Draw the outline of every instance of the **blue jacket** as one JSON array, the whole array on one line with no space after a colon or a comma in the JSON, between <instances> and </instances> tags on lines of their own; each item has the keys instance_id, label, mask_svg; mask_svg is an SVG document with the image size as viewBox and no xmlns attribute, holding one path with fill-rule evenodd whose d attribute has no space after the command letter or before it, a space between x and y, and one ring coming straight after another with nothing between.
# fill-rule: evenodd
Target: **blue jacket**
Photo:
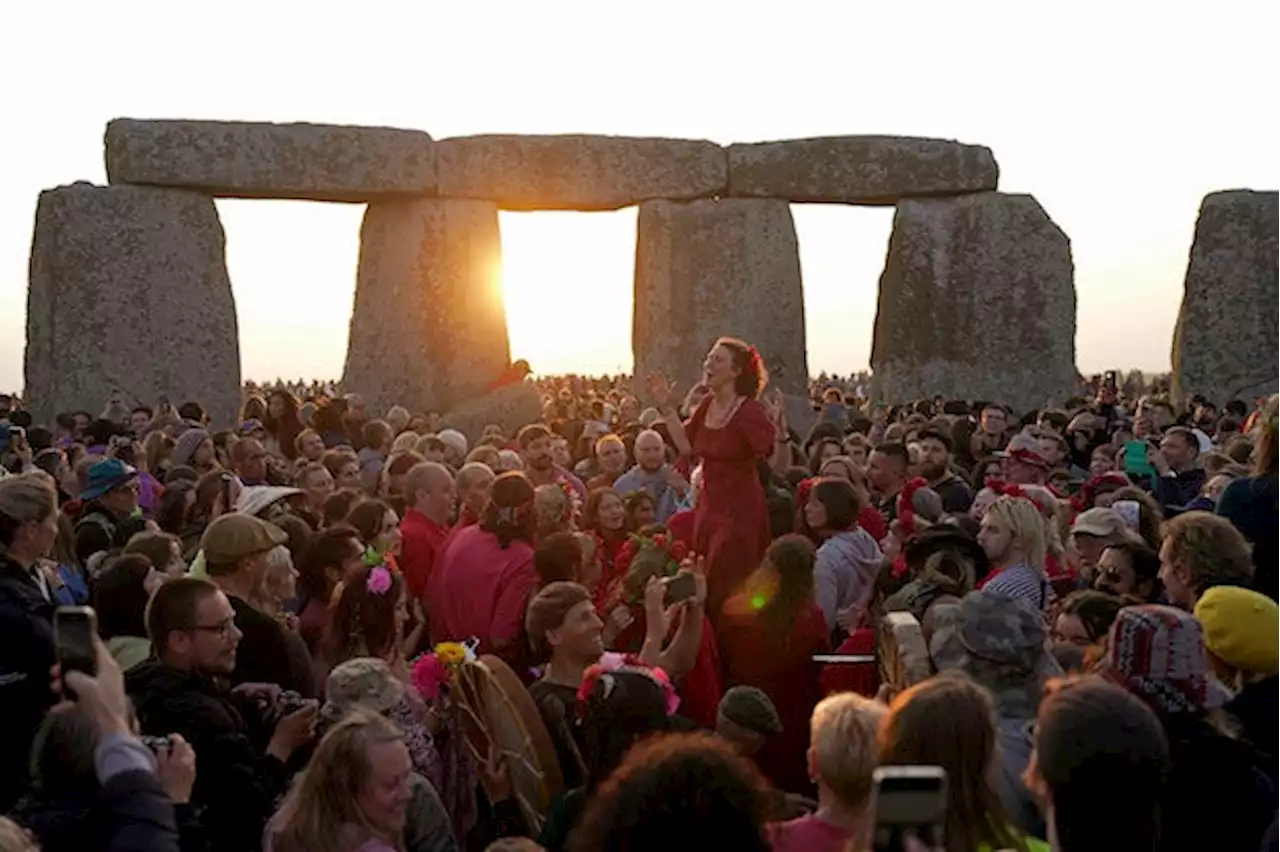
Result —
<instances>
[{"instance_id":1,"label":"blue jacket","mask_svg":"<svg viewBox=\"0 0 1280 852\"><path fill-rule=\"evenodd\" d=\"M34 574L0 552L0 706L3 710L4 725L0 725L0 812L8 812L27 789L29 777L28 763L32 742L45 713L56 702L51 687L51 669L55 661L53 626L52 622L55 605L47 596L47 589Z\"/></svg>"}]
</instances>

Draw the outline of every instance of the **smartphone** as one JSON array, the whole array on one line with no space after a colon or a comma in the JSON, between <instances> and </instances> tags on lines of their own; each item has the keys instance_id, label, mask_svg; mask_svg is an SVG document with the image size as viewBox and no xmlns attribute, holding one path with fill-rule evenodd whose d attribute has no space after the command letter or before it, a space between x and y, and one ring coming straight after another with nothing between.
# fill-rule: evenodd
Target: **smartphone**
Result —
<instances>
[{"instance_id":1,"label":"smartphone","mask_svg":"<svg viewBox=\"0 0 1280 852\"><path fill-rule=\"evenodd\" d=\"M667 602L676 603L693 597L696 592L696 582L693 574L681 573L665 581L667 588Z\"/></svg>"},{"instance_id":2,"label":"smartphone","mask_svg":"<svg viewBox=\"0 0 1280 852\"><path fill-rule=\"evenodd\" d=\"M941 766L884 766L873 771L875 814L873 849L877 852L902 852L907 837L915 837L929 849L945 848L945 826L947 806L947 774Z\"/></svg>"},{"instance_id":3,"label":"smartphone","mask_svg":"<svg viewBox=\"0 0 1280 852\"><path fill-rule=\"evenodd\" d=\"M54 615L54 635L57 660L63 676L72 671L79 671L91 676L97 675L95 639L98 631L96 613L93 608L85 606L63 606L56 609Z\"/></svg>"},{"instance_id":4,"label":"smartphone","mask_svg":"<svg viewBox=\"0 0 1280 852\"><path fill-rule=\"evenodd\" d=\"M1123 467L1125 473L1136 475L1150 475L1154 473L1154 469L1149 460L1148 455L1150 444L1145 440L1133 439L1124 444Z\"/></svg>"},{"instance_id":5,"label":"smartphone","mask_svg":"<svg viewBox=\"0 0 1280 852\"><path fill-rule=\"evenodd\" d=\"M1106 390L1114 393L1117 389L1117 371L1113 370L1109 370L1104 373L1103 380L1103 385Z\"/></svg>"}]
</instances>

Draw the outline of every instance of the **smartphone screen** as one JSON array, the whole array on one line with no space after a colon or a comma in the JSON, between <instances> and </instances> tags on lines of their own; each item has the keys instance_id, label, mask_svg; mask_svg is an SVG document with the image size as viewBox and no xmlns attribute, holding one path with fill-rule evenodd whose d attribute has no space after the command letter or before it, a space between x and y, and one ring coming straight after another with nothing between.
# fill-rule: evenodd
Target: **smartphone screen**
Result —
<instances>
[{"instance_id":1,"label":"smartphone screen","mask_svg":"<svg viewBox=\"0 0 1280 852\"><path fill-rule=\"evenodd\" d=\"M1146 441L1136 439L1125 442L1123 460L1124 472L1137 475L1149 475L1155 472L1150 462L1148 456L1149 445Z\"/></svg>"},{"instance_id":2,"label":"smartphone screen","mask_svg":"<svg viewBox=\"0 0 1280 852\"><path fill-rule=\"evenodd\" d=\"M97 624L96 613L92 608L84 606L59 607L55 610L54 621L55 643L58 663L64 676L68 671L79 671L92 676L97 674L94 639L97 634Z\"/></svg>"},{"instance_id":3,"label":"smartphone screen","mask_svg":"<svg viewBox=\"0 0 1280 852\"><path fill-rule=\"evenodd\" d=\"M668 602L675 603L691 598L696 593L696 583L693 574L684 573L677 575L666 581Z\"/></svg>"},{"instance_id":4,"label":"smartphone screen","mask_svg":"<svg viewBox=\"0 0 1280 852\"><path fill-rule=\"evenodd\" d=\"M877 768L873 775L875 787L875 824L872 847L878 852L898 852L905 848L906 837L916 837L929 849L945 848L945 824L947 805L947 778L945 770L938 766L890 766Z\"/></svg>"}]
</instances>

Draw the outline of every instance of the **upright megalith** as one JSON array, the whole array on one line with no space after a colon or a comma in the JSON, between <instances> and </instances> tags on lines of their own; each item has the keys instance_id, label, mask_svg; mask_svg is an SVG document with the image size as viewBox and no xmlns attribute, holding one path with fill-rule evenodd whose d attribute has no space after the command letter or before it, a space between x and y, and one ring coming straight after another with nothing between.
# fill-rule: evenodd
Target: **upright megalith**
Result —
<instances>
[{"instance_id":1,"label":"upright megalith","mask_svg":"<svg viewBox=\"0 0 1280 852\"><path fill-rule=\"evenodd\" d=\"M106 171L111 184L142 184L199 189L217 196L349 202L363 202L399 196L434 194L436 183L435 144L426 132L410 129L295 123L115 119L108 124L105 136Z\"/></svg>"},{"instance_id":2,"label":"upright megalith","mask_svg":"<svg viewBox=\"0 0 1280 852\"><path fill-rule=\"evenodd\" d=\"M699 379L703 358L717 336L737 336L755 345L763 355L774 385L788 392L806 392L808 377L806 354L804 309L797 238L789 205L785 201L734 199L687 202L653 201L641 205L638 220L633 331L635 374L642 377L658 369L670 375L686 388Z\"/></svg>"},{"instance_id":3,"label":"upright megalith","mask_svg":"<svg viewBox=\"0 0 1280 852\"><path fill-rule=\"evenodd\" d=\"M446 139L438 143L438 193L441 197L487 199L508 210L615 210L653 199L694 199L721 194L727 182L726 150L709 141L570 134L545 136L487 135Z\"/></svg>"},{"instance_id":4,"label":"upright megalith","mask_svg":"<svg viewBox=\"0 0 1280 852\"><path fill-rule=\"evenodd\" d=\"M230 425L238 414L240 395L240 367L235 304L225 264L225 237L212 198L187 191L123 186L103 187L80 183L40 193L30 258L24 390L38 422L50 422L57 412L83 408L96 414L113 395L127 405L152 404L166 394L175 406L188 399L201 402L218 425Z\"/></svg>"},{"instance_id":5,"label":"upright megalith","mask_svg":"<svg viewBox=\"0 0 1280 852\"><path fill-rule=\"evenodd\" d=\"M370 204L363 219L355 300L343 381L344 389L362 394L373 411L384 411L395 403L417 411L442 410L484 392L509 364L510 355L501 287L501 251L497 205L476 201L414 200Z\"/></svg>"},{"instance_id":6,"label":"upright megalith","mask_svg":"<svg viewBox=\"0 0 1280 852\"><path fill-rule=\"evenodd\" d=\"M1199 393L1220 404L1234 398L1251 399L1276 391L1278 382L1278 303L1280 299L1277 283L1278 243L1278 192L1272 191L1231 190L1208 194L1201 204L1185 279L1184 294L1174 333L1172 355L1174 396L1181 401Z\"/></svg>"},{"instance_id":7,"label":"upright megalith","mask_svg":"<svg viewBox=\"0 0 1280 852\"><path fill-rule=\"evenodd\" d=\"M1076 303L1070 241L1032 196L984 193L948 199L902 201L897 207L879 292L872 348L873 392L878 398L898 403L939 394L958 398L999 400L1025 411L1055 400L1062 402L1075 386Z\"/></svg>"},{"instance_id":8,"label":"upright megalith","mask_svg":"<svg viewBox=\"0 0 1280 852\"><path fill-rule=\"evenodd\" d=\"M774 198L797 202L891 205L904 198L949 196L997 189L999 170L992 151L988 147L932 138L885 136L841 136L731 145L728 150L730 196Z\"/></svg>"}]
</instances>

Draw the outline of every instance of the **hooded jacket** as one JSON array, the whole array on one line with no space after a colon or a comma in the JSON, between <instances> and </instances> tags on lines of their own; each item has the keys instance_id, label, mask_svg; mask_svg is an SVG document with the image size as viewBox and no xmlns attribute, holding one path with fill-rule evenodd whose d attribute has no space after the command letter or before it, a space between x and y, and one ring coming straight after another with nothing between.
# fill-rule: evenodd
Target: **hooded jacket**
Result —
<instances>
[{"instance_id":1,"label":"hooded jacket","mask_svg":"<svg viewBox=\"0 0 1280 852\"><path fill-rule=\"evenodd\" d=\"M259 848L266 823L287 785L288 774L284 763L264 753L270 734L251 700L232 693L225 683L205 675L179 670L154 660L143 663L126 674L126 685L143 734L161 736L179 732L192 746L197 756L197 775L191 802L204 810L203 820L212 852L245 852Z\"/></svg>"},{"instance_id":2,"label":"hooded jacket","mask_svg":"<svg viewBox=\"0 0 1280 852\"><path fill-rule=\"evenodd\" d=\"M870 534L859 527L839 533L825 540L817 550L814 574L815 601L823 612L828 627L835 629L838 614L851 608L859 610L865 609L874 588L875 579L879 571L883 556L879 547Z\"/></svg>"}]
</instances>

